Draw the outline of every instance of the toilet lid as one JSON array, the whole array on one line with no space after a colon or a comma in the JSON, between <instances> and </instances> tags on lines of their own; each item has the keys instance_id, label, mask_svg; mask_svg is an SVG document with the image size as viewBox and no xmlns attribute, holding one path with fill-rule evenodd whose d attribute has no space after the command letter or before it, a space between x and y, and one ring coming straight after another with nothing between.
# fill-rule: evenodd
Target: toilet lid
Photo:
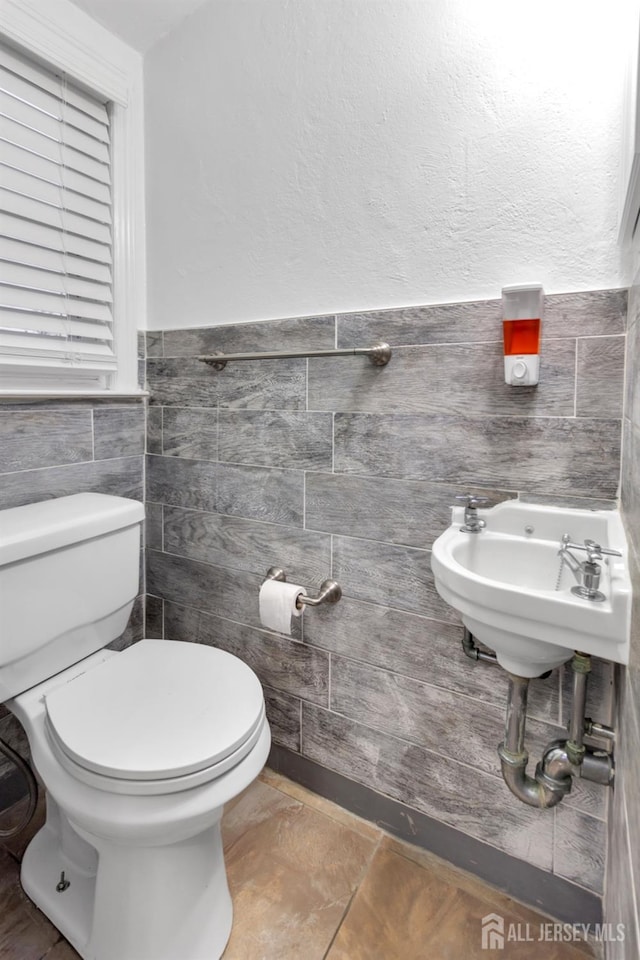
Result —
<instances>
[{"instance_id":1,"label":"toilet lid","mask_svg":"<svg viewBox=\"0 0 640 960\"><path fill-rule=\"evenodd\" d=\"M46 695L45 700L50 731L66 754L80 766L103 775L130 780L154 780L186 775L213 765L230 755L254 733L262 721L264 705L263 692L258 678L246 664L231 654L202 644L167 640L142 640Z\"/></svg>"}]
</instances>

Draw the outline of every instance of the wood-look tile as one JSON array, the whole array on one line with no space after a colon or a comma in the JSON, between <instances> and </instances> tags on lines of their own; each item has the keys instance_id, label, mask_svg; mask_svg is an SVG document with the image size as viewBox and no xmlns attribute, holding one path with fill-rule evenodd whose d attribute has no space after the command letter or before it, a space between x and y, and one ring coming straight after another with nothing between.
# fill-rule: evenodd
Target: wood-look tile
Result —
<instances>
[{"instance_id":1,"label":"wood-look tile","mask_svg":"<svg viewBox=\"0 0 640 960\"><path fill-rule=\"evenodd\" d=\"M269 522L302 527L304 512L304 475L302 471L219 463L217 467L217 511L221 513Z\"/></svg>"},{"instance_id":2,"label":"wood-look tile","mask_svg":"<svg viewBox=\"0 0 640 960\"><path fill-rule=\"evenodd\" d=\"M301 707L299 698L294 697L281 691L272 689L268 687L264 687L265 704L267 717L269 724L273 741L295 752L300 751L301 717Z\"/></svg>"},{"instance_id":3,"label":"wood-look tile","mask_svg":"<svg viewBox=\"0 0 640 960\"><path fill-rule=\"evenodd\" d=\"M604 916L612 922L624 924L625 941L610 943L606 960L627 960L631 957L640 956L640 921L636 902L634 872L631 857L633 839L629 834L628 807L626 794L625 769L619 765L616 778L611 815L609 819L608 836L606 878L604 900ZM629 799L631 804L637 805L637 796L630 795ZM624 731L624 710L621 714L622 722L621 726Z\"/></svg>"},{"instance_id":4,"label":"wood-look tile","mask_svg":"<svg viewBox=\"0 0 640 960\"><path fill-rule=\"evenodd\" d=\"M201 613L197 609L164 600L163 605L164 639L177 640L192 642L197 641Z\"/></svg>"},{"instance_id":5,"label":"wood-look tile","mask_svg":"<svg viewBox=\"0 0 640 960\"><path fill-rule=\"evenodd\" d=\"M142 457L127 457L25 471L3 476L0 486L0 509L21 505L55 497L60 497L81 492L100 492L139 500L143 499L142 466Z\"/></svg>"},{"instance_id":6,"label":"wood-look tile","mask_svg":"<svg viewBox=\"0 0 640 960\"><path fill-rule=\"evenodd\" d=\"M163 618L163 600L148 593L145 599L145 637L152 639L164 639Z\"/></svg>"},{"instance_id":7,"label":"wood-look tile","mask_svg":"<svg viewBox=\"0 0 640 960\"><path fill-rule=\"evenodd\" d=\"M334 653L428 682L444 689L463 694L503 708L507 701L508 677L503 670L466 657L461 648L462 625L441 622L373 603L362 602L343 597L337 608L319 607L312 616L305 619L304 630L305 642L315 644ZM529 716L558 724L560 706L558 670L550 678L532 681L529 694Z\"/></svg>"},{"instance_id":8,"label":"wood-look tile","mask_svg":"<svg viewBox=\"0 0 640 960\"><path fill-rule=\"evenodd\" d=\"M222 567L170 555L150 549L147 553L147 590L154 595L179 604L186 604L200 610L226 617L237 617L238 611L242 611L245 622L260 627L258 608L258 592L264 576L237 570L230 571Z\"/></svg>"},{"instance_id":9,"label":"wood-look tile","mask_svg":"<svg viewBox=\"0 0 640 960\"><path fill-rule=\"evenodd\" d=\"M625 337L600 337L591 339L578 340L576 397L576 412L578 416L618 418L622 416L625 354Z\"/></svg>"},{"instance_id":10,"label":"wood-look tile","mask_svg":"<svg viewBox=\"0 0 640 960\"><path fill-rule=\"evenodd\" d=\"M450 882L444 881L437 871L426 869L383 845L377 852L327 955L327 960L423 960L427 957L449 960L465 957L469 960L482 960L488 953L482 947L481 932L483 918L493 911L487 901ZM540 960L540 944L536 942L508 942L508 960ZM544 944L545 960L578 960L586 954L572 944ZM510 923L520 923L523 930L528 920L536 940L539 933L539 923L545 919L531 911L526 912L526 922L521 908L503 914L506 930Z\"/></svg>"},{"instance_id":11,"label":"wood-look tile","mask_svg":"<svg viewBox=\"0 0 640 960\"><path fill-rule=\"evenodd\" d=\"M27 846L35 834L44 824L46 816L46 795L45 790L38 776L36 775L38 786L38 796L33 817L29 823L14 836L0 840L0 850L10 854L16 861L21 862ZM7 810L2 811L2 829L11 829L23 820L26 804L26 793L24 798Z\"/></svg>"},{"instance_id":12,"label":"wood-look tile","mask_svg":"<svg viewBox=\"0 0 640 960\"><path fill-rule=\"evenodd\" d=\"M5 960L40 960L60 940L60 933L28 899L21 889L19 881L19 865L8 854L0 849L0 956Z\"/></svg>"},{"instance_id":13,"label":"wood-look tile","mask_svg":"<svg viewBox=\"0 0 640 960\"><path fill-rule=\"evenodd\" d=\"M640 706L640 702L632 681L632 672L628 671L626 679L624 696L617 727L620 737L617 749L617 774L624 773L618 788L623 794L632 873L636 878L640 877Z\"/></svg>"},{"instance_id":14,"label":"wood-look tile","mask_svg":"<svg viewBox=\"0 0 640 960\"><path fill-rule=\"evenodd\" d=\"M305 524L306 528L355 537L427 548L451 523L451 506L455 504L455 496L461 491L458 486L439 485L424 481L398 480L379 477L363 477L339 474L311 472L306 477L306 501ZM474 492L489 498L490 506L516 495L503 492L483 489Z\"/></svg>"},{"instance_id":15,"label":"wood-look tile","mask_svg":"<svg viewBox=\"0 0 640 960\"><path fill-rule=\"evenodd\" d=\"M449 757L496 776L501 775L497 747L504 735L504 707L486 703L439 688L433 685L332 655L330 709L374 729L423 746L445 757ZM527 746L533 757L540 757L546 744L563 734L562 729L530 720L527 730Z\"/></svg>"},{"instance_id":16,"label":"wood-look tile","mask_svg":"<svg viewBox=\"0 0 640 960\"><path fill-rule=\"evenodd\" d=\"M606 823L578 810L561 804L555 810L556 822L553 867L554 873L602 895L604 880L604 863L606 847Z\"/></svg>"},{"instance_id":17,"label":"wood-look tile","mask_svg":"<svg viewBox=\"0 0 640 960\"><path fill-rule=\"evenodd\" d=\"M207 461L189 460L180 458L149 455L147 459L146 480L146 498L154 502L212 511L216 509L217 464Z\"/></svg>"},{"instance_id":18,"label":"wood-look tile","mask_svg":"<svg viewBox=\"0 0 640 960\"><path fill-rule=\"evenodd\" d=\"M626 328L627 296L627 289L606 289L545 296L543 327L543 337L570 337L613 336L623 334Z\"/></svg>"},{"instance_id":19,"label":"wood-look tile","mask_svg":"<svg viewBox=\"0 0 640 960\"><path fill-rule=\"evenodd\" d=\"M303 755L321 764L455 828L550 872L552 859L552 832L547 812L529 808L510 794L501 777L493 776L439 755L425 748L376 731L314 705L303 703ZM482 797L482 804L469 804L469 796Z\"/></svg>"},{"instance_id":20,"label":"wood-look tile","mask_svg":"<svg viewBox=\"0 0 640 960\"><path fill-rule=\"evenodd\" d=\"M93 410L94 432L94 459L99 460L116 457L142 456L145 451L145 416L144 407L141 403L136 405L114 405L110 407L98 407Z\"/></svg>"},{"instance_id":21,"label":"wood-look tile","mask_svg":"<svg viewBox=\"0 0 640 960\"><path fill-rule=\"evenodd\" d=\"M306 410L306 359L290 359L267 361L259 360L234 363L230 362L218 375L218 397L220 409L255 410Z\"/></svg>"},{"instance_id":22,"label":"wood-look tile","mask_svg":"<svg viewBox=\"0 0 640 960\"><path fill-rule=\"evenodd\" d=\"M502 312L500 300L485 300L350 313L338 315L338 347L358 347L371 345L378 341L388 342L393 347L402 345L486 341L502 341Z\"/></svg>"},{"instance_id":23,"label":"wood-look tile","mask_svg":"<svg viewBox=\"0 0 640 960\"><path fill-rule=\"evenodd\" d=\"M147 501L145 504L145 545L147 549L163 550L163 504Z\"/></svg>"},{"instance_id":24,"label":"wood-look tile","mask_svg":"<svg viewBox=\"0 0 640 960\"><path fill-rule=\"evenodd\" d=\"M630 325L626 339L626 365L625 416L637 426L640 426L640 323L636 317ZM634 303L640 305L640 287L633 287Z\"/></svg>"},{"instance_id":25,"label":"wood-look tile","mask_svg":"<svg viewBox=\"0 0 640 960\"><path fill-rule=\"evenodd\" d=\"M164 353L163 344L163 331L146 331L146 349L145 353L146 357L162 357Z\"/></svg>"},{"instance_id":26,"label":"wood-look tile","mask_svg":"<svg viewBox=\"0 0 640 960\"><path fill-rule=\"evenodd\" d=\"M216 407L218 399L218 372L192 357L173 358L169 357L161 358L149 357L146 363L148 388L150 392L149 403L170 406Z\"/></svg>"},{"instance_id":27,"label":"wood-look tile","mask_svg":"<svg viewBox=\"0 0 640 960\"><path fill-rule=\"evenodd\" d=\"M504 382L503 346L499 343L415 346L395 348L392 361L385 367L354 364L353 358L313 359L309 361L309 409L394 414L451 414L479 416L573 416L575 388L575 340L546 341L542 346L541 381L538 386L515 389ZM619 375L613 385L619 386Z\"/></svg>"},{"instance_id":28,"label":"wood-look tile","mask_svg":"<svg viewBox=\"0 0 640 960\"><path fill-rule=\"evenodd\" d=\"M279 960L323 960L335 931L366 869L375 849L375 842L261 783L262 791L270 791L279 798L277 807L271 807L269 816L262 818L252 808L249 825L225 851L230 887L234 903L234 927L223 960L263 960L270 957ZM230 811L237 820L243 816L243 803L256 803L248 796Z\"/></svg>"},{"instance_id":29,"label":"wood-look tile","mask_svg":"<svg viewBox=\"0 0 640 960\"><path fill-rule=\"evenodd\" d=\"M163 412L164 408L160 406L148 406L147 411L146 436L146 453L162 455L162 432Z\"/></svg>"},{"instance_id":30,"label":"wood-look tile","mask_svg":"<svg viewBox=\"0 0 640 960\"><path fill-rule=\"evenodd\" d=\"M452 416L382 415L339 413L335 415L335 472L341 472L427 480L466 487L475 485L553 494L569 494L611 498L616 496L620 459L620 422L616 420L591 419L499 417L488 419L465 418Z\"/></svg>"},{"instance_id":31,"label":"wood-look tile","mask_svg":"<svg viewBox=\"0 0 640 960\"><path fill-rule=\"evenodd\" d=\"M330 414L282 411L235 411L221 410L219 416L219 458L223 461L307 470L330 470L332 466L332 418Z\"/></svg>"},{"instance_id":32,"label":"wood-look tile","mask_svg":"<svg viewBox=\"0 0 640 960\"><path fill-rule=\"evenodd\" d=\"M415 548L343 537L334 537L333 552L333 577L340 582L345 597L384 604L428 617L450 622L459 622L458 614L441 599L435 588L431 569L429 552Z\"/></svg>"},{"instance_id":33,"label":"wood-look tile","mask_svg":"<svg viewBox=\"0 0 640 960\"><path fill-rule=\"evenodd\" d=\"M502 309L500 299L475 301L343 314L338 316L338 345L342 347L368 345L381 340L396 346L413 344L462 343L502 341ZM602 336L620 335L625 329L626 307L626 290L611 289L576 293L546 295L542 331L543 338Z\"/></svg>"},{"instance_id":34,"label":"wood-look tile","mask_svg":"<svg viewBox=\"0 0 640 960\"><path fill-rule=\"evenodd\" d=\"M625 418L624 423L624 431L623 448L624 454L621 475L621 504L626 523L627 535L637 555L640 556L640 486L637 479L640 474L640 427Z\"/></svg>"},{"instance_id":35,"label":"wood-look tile","mask_svg":"<svg viewBox=\"0 0 640 960\"><path fill-rule=\"evenodd\" d=\"M261 522L225 515L206 513L174 507L164 507L164 543L167 552L218 565L265 574L270 566L286 567L288 581L312 586L328 577L331 567L331 544L329 535L277 524Z\"/></svg>"},{"instance_id":36,"label":"wood-look tile","mask_svg":"<svg viewBox=\"0 0 640 960\"><path fill-rule=\"evenodd\" d=\"M329 675L329 657L325 652L301 643L297 640L250 627L219 616L201 614L198 623L197 641L214 646L237 656L250 666L264 684L276 691L326 706L328 699Z\"/></svg>"},{"instance_id":37,"label":"wood-look tile","mask_svg":"<svg viewBox=\"0 0 640 960\"><path fill-rule=\"evenodd\" d=\"M80 956L71 946L66 940L60 940L41 960L81 960Z\"/></svg>"},{"instance_id":38,"label":"wood-look tile","mask_svg":"<svg viewBox=\"0 0 640 960\"><path fill-rule=\"evenodd\" d=\"M209 355L218 352L228 353L243 352L264 352L283 350L326 349L334 347L335 319L332 315L231 324L164 331L164 352L166 357Z\"/></svg>"},{"instance_id":39,"label":"wood-look tile","mask_svg":"<svg viewBox=\"0 0 640 960\"><path fill-rule=\"evenodd\" d=\"M165 456L174 456L202 460L216 460L218 443L217 432L217 409L210 409L167 407L163 409L162 434L162 451Z\"/></svg>"},{"instance_id":40,"label":"wood-look tile","mask_svg":"<svg viewBox=\"0 0 640 960\"><path fill-rule=\"evenodd\" d=\"M28 410L17 410L5 407L0 422L0 473L11 472L93 460L93 451L91 409L33 407Z\"/></svg>"}]
</instances>

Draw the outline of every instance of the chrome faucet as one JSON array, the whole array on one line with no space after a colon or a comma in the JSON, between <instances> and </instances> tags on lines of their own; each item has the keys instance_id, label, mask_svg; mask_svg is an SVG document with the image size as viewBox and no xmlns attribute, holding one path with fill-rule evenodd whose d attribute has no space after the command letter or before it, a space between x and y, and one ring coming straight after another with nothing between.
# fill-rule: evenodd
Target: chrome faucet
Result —
<instances>
[{"instance_id":1,"label":"chrome faucet","mask_svg":"<svg viewBox=\"0 0 640 960\"><path fill-rule=\"evenodd\" d=\"M564 534L561 543L558 553L562 561L570 568L579 584L570 589L573 594L587 600L600 602L606 600L605 596L599 589L601 570L601 565L599 561L603 561L604 555L623 556L619 551L604 548L592 539L585 539L583 544L572 543L570 534ZM572 554L571 550L587 551L587 560L581 561Z\"/></svg>"},{"instance_id":2,"label":"chrome faucet","mask_svg":"<svg viewBox=\"0 0 640 960\"><path fill-rule=\"evenodd\" d=\"M456 495L455 499L465 501L464 525L459 529L463 532L472 533L478 533L486 526L486 522L478 516L477 508L478 504L488 502L488 498L477 496L470 494L464 495Z\"/></svg>"}]
</instances>

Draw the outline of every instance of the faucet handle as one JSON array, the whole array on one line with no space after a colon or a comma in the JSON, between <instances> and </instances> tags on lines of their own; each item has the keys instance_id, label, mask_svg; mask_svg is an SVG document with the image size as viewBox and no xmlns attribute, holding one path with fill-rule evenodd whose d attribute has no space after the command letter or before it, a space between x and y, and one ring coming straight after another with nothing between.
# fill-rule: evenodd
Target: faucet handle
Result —
<instances>
[{"instance_id":1,"label":"faucet handle","mask_svg":"<svg viewBox=\"0 0 640 960\"><path fill-rule=\"evenodd\" d=\"M474 509L478 504L485 503L489 502L489 498L475 495L473 494L465 494L463 495L456 495L455 498L457 500L465 501L468 508Z\"/></svg>"},{"instance_id":2,"label":"faucet handle","mask_svg":"<svg viewBox=\"0 0 640 960\"><path fill-rule=\"evenodd\" d=\"M566 547L574 549L583 550L587 552L587 558L588 562L592 562L603 559L603 555L608 555L621 557L622 553L616 550L604 548L598 543L592 539L585 539L584 544L579 544L571 542L565 542L565 537L563 537L563 543Z\"/></svg>"}]
</instances>

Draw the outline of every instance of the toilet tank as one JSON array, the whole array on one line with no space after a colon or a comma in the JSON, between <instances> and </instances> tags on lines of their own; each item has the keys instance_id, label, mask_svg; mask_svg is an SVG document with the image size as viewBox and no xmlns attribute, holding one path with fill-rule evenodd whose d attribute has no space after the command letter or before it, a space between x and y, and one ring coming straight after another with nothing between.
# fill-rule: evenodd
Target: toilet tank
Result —
<instances>
[{"instance_id":1,"label":"toilet tank","mask_svg":"<svg viewBox=\"0 0 640 960\"><path fill-rule=\"evenodd\" d=\"M138 591L140 538L144 509L141 503L129 499L94 493L83 493L0 511L0 703L41 682L103 647L123 633Z\"/></svg>"}]
</instances>

